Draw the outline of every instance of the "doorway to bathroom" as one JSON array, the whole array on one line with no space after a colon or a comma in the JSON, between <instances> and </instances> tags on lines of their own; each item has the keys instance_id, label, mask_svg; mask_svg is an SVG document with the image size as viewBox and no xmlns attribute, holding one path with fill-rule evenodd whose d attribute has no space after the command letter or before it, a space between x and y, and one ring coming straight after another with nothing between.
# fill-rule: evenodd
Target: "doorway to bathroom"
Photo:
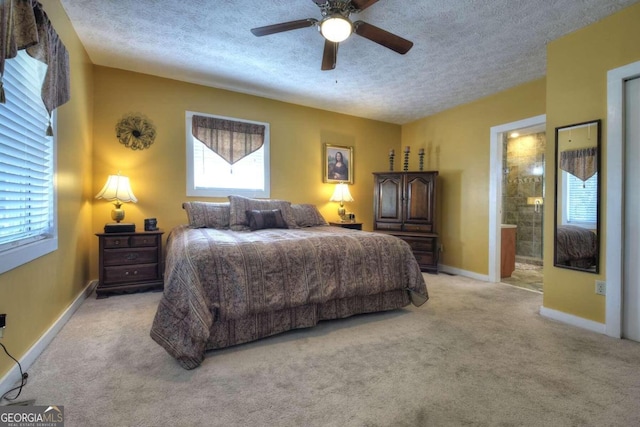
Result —
<instances>
[{"instance_id":1,"label":"doorway to bathroom","mask_svg":"<svg viewBox=\"0 0 640 427\"><path fill-rule=\"evenodd\" d=\"M521 129L503 133L502 149L503 153L501 245L503 260L513 251L513 272L507 266L501 267L501 278L503 282L539 292L543 291L543 235L544 211L543 207L545 195L544 180L546 140L546 130L537 127Z\"/></svg>"},{"instance_id":2,"label":"doorway to bathroom","mask_svg":"<svg viewBox=\"0 0 640 427\"><path fill-rule=\"evenodd\" d=\"M543 292L543 238L545 189L544 184L546 137L546 116L543 115L491 128L491 158L490 203L489 280L495 282L501 282L538 292Z\"/></svg>"}]
</instances>

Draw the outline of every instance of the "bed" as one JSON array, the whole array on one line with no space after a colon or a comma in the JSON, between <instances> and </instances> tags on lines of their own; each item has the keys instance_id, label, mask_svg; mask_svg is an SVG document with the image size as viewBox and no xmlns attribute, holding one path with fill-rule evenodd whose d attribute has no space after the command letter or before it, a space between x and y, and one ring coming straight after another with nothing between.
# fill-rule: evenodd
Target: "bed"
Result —
<instances>
[{"instance_id":1,"label":"bed","mask_svg":"<svg viewBox=\"0 0 640 427\"><path fill-rule=\"evenodd\" d=\"M313 205L295 205L282 201L248 199L230 196L230 203L191 202L184 204L190 223L173 228L168 237L165 270L165 288L152 325L151 337L186 369L193 369L200 365L207 351L244 343L297 328L312 327L322 320L342 318L357 314L396 309L412 304L419 306L429 298L421 271L407 243L393 236L329 226ZM256 219L246 212L254 213L261 218Z\"/></svg>"},{"instance_id":2,"label":"bed","mask_svg":"<svg viewBox=\"0 0 640 427\"><path fill-rule=\"evenodd\" d=\"M598 242L597 235L590 230L582 227L567 225L557 227L556 240L556 264L569 266L577 268L584 268L588 269L595 266L597 253Z\"/></svg>"}]
</instances>

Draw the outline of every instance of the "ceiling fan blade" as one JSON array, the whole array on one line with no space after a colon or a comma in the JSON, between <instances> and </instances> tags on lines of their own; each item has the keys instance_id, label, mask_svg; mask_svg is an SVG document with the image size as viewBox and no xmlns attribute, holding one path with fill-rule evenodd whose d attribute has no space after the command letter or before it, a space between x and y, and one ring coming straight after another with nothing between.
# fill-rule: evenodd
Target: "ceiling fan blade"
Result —
<instances>
[{"instance_id":1,"label":"ceiling fan blade","mask_svg":"<svg viewBox=\"0 0 640 427\"><path fill-rule=\"evenodd\" d=\"M330 0L312 0L312 1L317 4L315 5L321 6L325 5Z\"/></svg>"},{"instance_id":2,"label":"ceiling fan blade","mask_svg":"<svg viewBox=\"0 0 640 427\"><path fill-rule=\"evenodd\" d=\"M325 44L324 49L321 69L324 71L327 70L331 70L335 68L337 60L337 54L339 43L328 41L330 40L325 40Z\"/></svg>"},{"instance_id":3,"label":"ceiling fan blade","mask_svg":"<svg viewBox=\"0 0 640 427\"><path fill-rule=\"evenodd\" d=\"M309 27L316 25L318 21L313 18L304 19L276 24L255 28L250 30L254 35L259 37L281 32L293 30L302 28Z\"/></svg>"},{"instance_id":4,"label":"ceiling fan blade","mask_svg":"<svg viewBox=\"0 0 640 427\"><path fill-rule=\"evenodd\" d=\"M369 7L378 2L378 0L351 0L351 5L354 6L355 10L357 11L361 11Z\"/></svg>"},{"instance_id":5,"label":"ceiling fan blade","mask_svg":"<svg viewBox=\"0 0 640 427\"><path fill-rule=\"evenodd\" d=\"M394 51L400 54L405 54L412 48L413 42L391 33L380 28L362 21L357 21L353 23L354 28L354 32L359 35Z\"/></svg>"}]
</instances>

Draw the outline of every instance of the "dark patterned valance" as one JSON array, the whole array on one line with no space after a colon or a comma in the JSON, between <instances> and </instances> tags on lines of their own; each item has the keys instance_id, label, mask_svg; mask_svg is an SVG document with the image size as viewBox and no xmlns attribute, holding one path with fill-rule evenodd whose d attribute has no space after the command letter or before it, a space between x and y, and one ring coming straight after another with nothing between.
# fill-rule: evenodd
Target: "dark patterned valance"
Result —
<instances>
[{"instance_id":1,"label":"dark patterned valance","mask_svg":"<svg viewBox=\"0 0 640 427\"><path fill-rule=\"evenodd\" d=\"M560 153L560 168L582 180L585 181L592 177L597 171L597 148L594 147L564 151Z\"/></svg>"},{"instance_id":2,"label":"dark patterned valance","mask_svg":"<svg viewBox=\"0 0 640 427\"><path fill-rule=\"evenodd\" d=\"M194 115L192 118L192 132L193 136L223 158L231 165L248 155L256 151L261 148L264 142L265 126L251 123L235 121L217 118Z\"/></svg>"},{"instance_id":3,"label":"dark patterned valance","mask_svg":"<svg viewBox=\"0 0 640 427\"><path fill-rule=\"evenodd\" d=\"M53 110L70 99L70 86L69 59L67 50L49 20L40 2L33 0L0 0L0 103L5 103L6 96L2 83L5 59L15 58L19 50L25 49L30 56L46 64L47 68L41 92L42 99L50 117ZM52 135L51 123L47 130L47 135Z\"/></svg>"}]
</instances>

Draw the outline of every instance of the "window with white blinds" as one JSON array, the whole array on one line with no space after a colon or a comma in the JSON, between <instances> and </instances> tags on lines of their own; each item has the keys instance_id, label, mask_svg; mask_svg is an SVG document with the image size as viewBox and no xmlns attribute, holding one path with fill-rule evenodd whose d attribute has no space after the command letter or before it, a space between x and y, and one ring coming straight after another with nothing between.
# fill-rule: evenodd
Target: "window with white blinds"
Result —
<instances>
[{"instance_id":1,"label":"window with white blinds","mask_svg":"<svg viewBox=\"0 0 640 427\"><path fill-rule=\"evenodd\" d=\"M564 202L565 210L563 213L564 224L576 225L588 228L596 229L597 219L597 200L598 174L597 172L590 178L584 181L564 171L562 171L565 182L565 186L564 190L565 198Z\"/></svg>"},{"instance_id":2,"label":"window with white blinds","mask_svg":"<svg viewBox=\"0 0 640 427\"><path fill-rule=\"evenodd\" d=\"M0 104L0 273L7 271L57 249L56 204L54 182L55 137L46 136L46 130L49 123L49 118L41 98L41 88L46 66L21 50L15 58L6 60L3 81L6 97L6 104Z\"/></svg>"}]
</instances>

